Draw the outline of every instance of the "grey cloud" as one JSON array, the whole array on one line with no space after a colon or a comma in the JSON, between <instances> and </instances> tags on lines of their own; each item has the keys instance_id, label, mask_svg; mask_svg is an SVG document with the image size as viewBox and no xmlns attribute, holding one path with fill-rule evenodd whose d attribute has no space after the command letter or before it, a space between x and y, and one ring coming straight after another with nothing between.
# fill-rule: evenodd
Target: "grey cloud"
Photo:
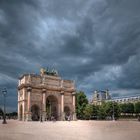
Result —
<instances>
[{"instance_id":1,"label":"grey cloud","mask_svg":"<svg viewBox=\"0 0 140 140\"><path fill-rule=\"evenodd\" d=\"M136 55L138 56L131 57L127 63L125 64L124 64L122 72L122 76L121 77L118 81L118 83L119 87L127 89L140 89L140 75L139 77L140 73L140 55Z\"/></svg>"},{"instance_id":2,"label":"grey cloud","mask_svg":"<svg viewBox=\"0 0 140 140\"><path fill-rule=\"evenodd\" d=\"M9 99L9 105L13 104L15 108L14 102L16 99L16 88L19 75L25 73L39 73L40 67L55 67L60 73L60 75L67 79L75 79L77 84L77 89L85 91L89 96L94 89L102 89L107 88L113 91L115 90L119 91L120 89L131 90L133 95L135 94L134 89L140 89L140 81L139 74L140 68L139 63L140 49L139 51L140 39L140 15L139 17L140 10L138 6L140 1L136 0L133 1L129 0L87 0L89 1L81 0L66 1L64 0L57 1L53 0L44 1L46 0L19 0L8 1L2 0L0 2L0 87L7 87L10 92ZM3 79L1 75L5 75L9 77L9 81ZM121 94L113 92L115 96L120 96Z\"/></svg>"}]
</instances>

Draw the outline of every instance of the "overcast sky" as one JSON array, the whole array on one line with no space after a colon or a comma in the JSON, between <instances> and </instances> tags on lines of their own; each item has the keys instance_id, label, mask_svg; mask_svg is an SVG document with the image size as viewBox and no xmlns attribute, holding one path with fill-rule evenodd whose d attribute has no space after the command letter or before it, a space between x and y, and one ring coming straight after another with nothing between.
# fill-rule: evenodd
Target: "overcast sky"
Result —
<instances>
[{"instance_id":1,"label":"overcast sky","mask_svg":"<svg viewBox=\"0 0 140 140\"><path fill-rule=\"evenodd\" d=\"M109 89L112 96L116 97L119 96L124 96L140 94L140 0L0 0L0 88L6 87L8 91L7 100L7 109L10 110L15 111L17 107L17 86L18 78L21 74L28 73L39 73L40 67L48 67L57 69L59 73L63 78L68 79L75 80L77 89L82 90L87 94L88 98L92 97L93 90L100 90ZM0 104L2 104L2 97L0 94Z\"/></svg>"}]
</instances>

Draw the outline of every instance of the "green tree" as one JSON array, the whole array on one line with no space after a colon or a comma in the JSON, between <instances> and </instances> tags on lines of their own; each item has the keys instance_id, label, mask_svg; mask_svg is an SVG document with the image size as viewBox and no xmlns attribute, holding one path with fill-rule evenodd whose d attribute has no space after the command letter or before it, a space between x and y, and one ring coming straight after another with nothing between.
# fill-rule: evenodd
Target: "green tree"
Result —
<instances>
[{"instance_id":1,"label":"green tree","mask_svg":"<svg viewBox=\"0 0 140 140\"><path fill-rule=\"evenodd\" d=\"M112 118L114 114L115 119L118 119L120 115L120 109L119 105L115 102L104 102L104 104L103 102L101 106L100 104L98 111L97 110L98 114L97 112L98 116L98 118L101 119L106 119L108 117Z\"/></svg>"},{"instance_id":2,"label":"green tree","mask_svg":"<svg viewBox=\"0 0 140 140\"><path fill-rule=\"evenodd\" d=\"M93 110L92 111L92 116L98 117L96 116L98 116L98 112L99 106L96 105L92 105Z\"/></svg>"},{"instance_id":3,"label":"green tree","mask_svg":"<svg viewBox=\"0 0 140 140\"><path fill-rule=\"evenodd\" d=\"M127 106L127 113L129 113L133 114L134 112L134 104L132 103L128 103Z\"/></svg>"},{"instance_id":4,"label":"green tree","mask_svg":"<svg viewBox=\"0 0 140 140\"><path fill-rule=\"evenodd\" d=\"M85 108L88 103L87 97L86 96L84 92L80 91L81 92L77 92L76 95L76 110L77 118L80 119L84 119L84 112Z\"/></svg>"},{"instance_id":5,"label":"green tree","mask_svg":"<svg viewBox=\"0 0 140 140\"><path fill-rule=\"evenodd\" d=\"M91 104L87 104L86 107L85 106L83 113L84 111L84 118L86 119L90 119L93 113L93 106Z\"/></svg>"},{"instance_id":6,"label":"green tree","mask_svg":"<svg viewBox=\"0 0 140 140\"><path fill-rule=\"evenodd\" d=\"M132 103L126 103L124 104L120 104L121 112L122 113L129 113L133 114L134 112L134 104Z\"/></svg>"},{"instance_id":7,"label":"green tree","mask_svg":"<svg viewBox=\"0 0 140 140\"><path fill-rule=\"evenodd\" d=\"M124 104L120 104L120 109L121 113L127 113L127 104L126 103Z\"/></svg>"},{"instance_id":8,"label":"green tree","mask_svg":"<svg viewBox=\"0 0 140 140\"><path fill-rule=\"evenodd\" d=\"M99 120L100 119L105 119L107 115L106 112L105 107L105 103L101 104L103 105L100 105L97 112Z\"/></svg>"},{"instance_id":9,"label":"green tree","mask_svg":"<svg viewBox=\"0 0 140 140\"><path fill-rule=\"evenodd\" d=\"M140 113L140 102L136 102L138 103L135 103L134 110L135 108L135 113L138 114Z\"/></svg>"},{"instance_id":10,"label":"green tree","mask_svg":"<svg viewBox=\"0 0 140 140\"><path fill-rule=\"evenodd\" d=\"M120 108L118 104L119 103L113 102L106 102L105 105L105 111L107 116L112 117L113 117L113 113L116 120L117 119L118 119L120 115Z\"/></svg>"}]
</instances>

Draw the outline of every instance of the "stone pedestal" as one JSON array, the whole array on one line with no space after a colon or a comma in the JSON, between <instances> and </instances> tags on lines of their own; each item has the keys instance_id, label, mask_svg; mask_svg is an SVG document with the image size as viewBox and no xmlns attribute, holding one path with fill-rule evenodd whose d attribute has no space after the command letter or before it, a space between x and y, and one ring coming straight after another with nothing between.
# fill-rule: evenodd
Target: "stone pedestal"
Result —
<instances>
[{"instance_id":1,"label":"stone pedestal","mask_svg":"<svg viewBox=\"0 0 140 140\"><path fill-rule=\"evenodd\" d=\"M31 116L31 112L30 112L26 114L26 121L32 121Z\"/></svg>"},{"instance_id":2,"label":"stone pedestal","mask_svg":"<svg viewBox=\"0 0 140 140\"><path fill-rule=\"evenodd\" d=\"M46 121L46 112L43 112L42 116L42 120L45 121Z\"/></svg>"},{"instance_id":3,"label":"stone pedestal","mask_svg":"<svg viewBox=\"0 0 140 140\"><path fill-rule=\"evenodd\" d=\"M61 121L65 121L65 113L63 111L61 114Z\"/></svg>"},{"instance_id":4,"label":"stone pedestal","mask_svg":"<svg viewBox=\"0 0 140 140\"><path fill-rule=\"evenodd\" d=\"M76 121L77 120L76 113L73 113L73 120Z\"/></svg>"},{"instance_id":5,"label":"stone pedestal","mask_svg":"<svg viewBox=\"0 0 140 140\"><path fill-rule=\"evenodd\" d=\"M22 121L22 117L21 119L19 115L18 120L21 121Z\"/></svg>"}]
</instances>

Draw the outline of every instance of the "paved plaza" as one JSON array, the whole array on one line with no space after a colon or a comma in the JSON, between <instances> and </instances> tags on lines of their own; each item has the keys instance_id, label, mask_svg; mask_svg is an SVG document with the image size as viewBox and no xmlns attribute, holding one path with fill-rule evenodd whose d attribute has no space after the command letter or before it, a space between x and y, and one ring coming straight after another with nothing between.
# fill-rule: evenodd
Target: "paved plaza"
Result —
<instances>
[{"instance_id":1,"label":"paved plaza","mask_svg":"<svg viewBox=\"0 0 140 140\"><path fill-rule=\"evenodd\" d=\"M69 122L65 121L49 122L42 122L44 123L38 122L21 122L14 120L12 120L8 121L8 124L3 125L1 119L0 124L0 140L139 140L140 138L140 122L136 121L114 121L116 122L110 121L73 121Z\"/></svg>"}]
</instances>

